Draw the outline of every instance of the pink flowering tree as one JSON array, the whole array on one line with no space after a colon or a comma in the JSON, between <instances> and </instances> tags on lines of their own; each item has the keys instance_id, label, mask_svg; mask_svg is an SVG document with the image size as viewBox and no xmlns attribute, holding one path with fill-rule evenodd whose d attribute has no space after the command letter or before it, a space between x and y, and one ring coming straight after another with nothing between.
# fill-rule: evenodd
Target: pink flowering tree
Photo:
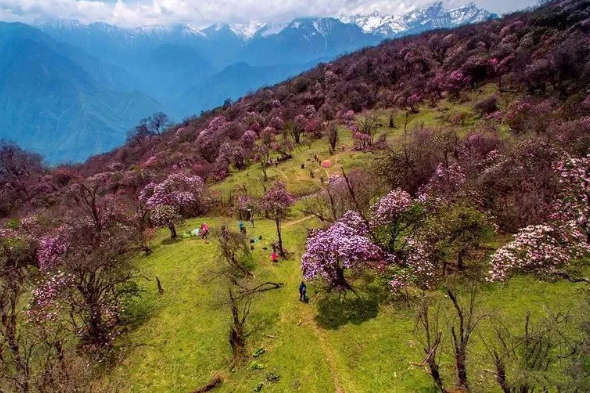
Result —
<instances>
[{"instance_id":1,"label":"pink flowering tree","mask_svg":"<svg viewBox=\"0 0 590 393\"><path fill-rule=\"evenodd\" d=\"M399 188L391 191L371 207L370 212L370 221L374 237L384 249L391 253L399 251L403 246L402 237L412 226L416 224L422 210L419 203L413 200L409 194Z\"/></svg>"},{"instance_id":2,"label":"pink flowering tree","mask_svg":"<svg viewBox=\"0 0 590 393\"><path fill-rule=\"evenodd\" d=\"M271 164L271 156L272 150L265 144L261 144L256 147L256 158L258 161L263 174L263 180L264 182L268 181L268 169Z\"/></svg>"},{"instance_id":3,"label":"pink flowering tree","mask_svg":"<svg viewBox=\"0 0 590 393\"><path fill-rule=\"evenodd\" d=\"M284 121L279 117L278 116L272 118L269 123L269 126L279 131L284 129L284 125L285 125Z\"/></svg>"},{"instance_id":4,"label":"pink flowering tree","mask_svg":"<svg viewBox=\"0 0 590 393\"><path fill-rule=\"evenodd\" d=\"M302 258L302 269L304 277L309 280L320 278L327 282L332 288L343 291L353 289L345 276L345 269L359 269L366 266L371 262L376 262L383 258L382 250L370 240L363 218L357 212L349 211L338 221L328 228L313 231L306 241L306 250Z\"/></svg>"},{"instance_id":5,"label":"pink flowering tree","mask_svg":"<svg viewBox=\"0 0 590 393\"><path fill-rule=\"evenodd\" d=\"M68 310L67 319L80 340L80 347L93 353L105 348L110 348L117 333L115 328L120 320L120 306L123 297L132 293L134 273L132 261L137 250L135 234L127 208L120 201L109 194L105 194L103 185L108 187L108 179L100 176L77 182L59 208L61 227L51 228L40 239L36 252L36 258L42 279L33 295L31 312L38 318L44 316L52 316L63 308ZM58 285L62 274L67 278L67 285ZM47 304L51 304L56 307L47 309Z\"/></svg>"},{"instance_id":6,"label":"pink flowering tree","mask_svg":"<svg viewBox=\"0 0 590 393\"><path fill-rule=\"evenodd\" d=\"M467 86L471 83L471 79L467 76L460 70L456 70L451 72L447 78L444 86L449 93L451 93L454 97L458 97L461 90Z\"/></svg>"},{"instance_id":7,"label":"pink flowering tree","mask_svg":"<svg viewBox=\"0 0 590 393\"><path fill-rule=\"evenodd\" d=\"M248 151L252 151L255 147L257 136L256 132L255 132L251 130L247 130L242 136L240 139L241 146L244 150Z\"/></svg>"},{"instance_id":8,"label":"pink flowering tree","mask_svg":"<svg viewBox=\"0 0 590 393\"><path fill-rule=\"evenodd\" d=\"M553 205L553 218L562 222L574 221L586 235L586 242L590 244L590 156L579 158L568 158L557 162L552 166L559 180L560 192Z\"/></svg>"},{"instance_id":9,"label":"pink flowering tree","mask_svg":"<svg viewBox=\"0 0 590 393\"><path fill-rule=\"evenodd\" d=\"M491 260L490 280L503 281L508 278L510 274L517 272L526 272L544 276L556 275L575 282L580 281L590 282L587 278L573 278L564 270L574 259L583 257L590 250L589 245L590 231L588 217L589 178L590 158L569 158L556 162L553 167L559 180L560 191L553 204L549 222L541 225L532 225L522 229L516 234L513 241L496 251Z\"/></svg>"},{"instance_id":10,"label":"pink flowering tree","mask_svg":"<svg viewBox=\"0 0 590 393\"><path fill-rule=\"evenodd\" d=\"M441 163L437 167L433 175L427 184L420 188L418 192L423 199L427 199L431 197L443 197L448 198L455 194L465 182L466 176L460 165L452 164L447 167Z\"/></svg>"},{"instance_id":11,"label":"pink flowering tree","mask_svg":"<svg viewBox=\"0 0 590 393\"><path fill-rule=\"evenodd\" d=\"M497 250L491 257L491 269L489 273L489 279L493 281L504 281L509 278L511 274L522 272L535 274L541 276L560 276L575 281L583 281L590 282L588 279L574 279L563 269L570 264L572 259L580 258L590 251L585 234L580 229L576 222L570 221L569 223L556 225L550 224L532 225L522 229L515 235L514 240Z\"/></svg>"},{"instance_id":12,"label":"pink flowering tree","mask_svg":"<svg viewBox=\"0 0 590 393\"><path fill-rule=\"evenodd\" d=\"M267 191L265 193L260 203L260 207L269 217L275 221L278 240L277 249L278 247L279 255L283 258L287 258L283 246L281 231L281 223L287 216L291 206L294 202L293 198L286 190L284 183L280 182L275 182L271 188Z\"/></svg>"},{"instance_id":13,"label":"pink flowering tree","mask_svg":"<svg viewBox=\"0 0 590 393\"><path fill-rule=\"evenodd\" d=\"M105 224L100 233L96 232L93 227L82 223L67 224L57 230L57 234L41 239L37 252L38 265L43 275L41 281L33 293L29 316L36 323L43 321L53 323L66 311L76 317L72 321L82 344L92 351L110 346L116 336L115 328L119 322L121 299L133 285L129 285L133 276L130 260L134 247L133 231L122 223L110 221Z\"/></svg>"},{"instance_id":14,"label":"pink flowering tree","mask_svg":"<svg viewBox=\"0 0 590 393\"><path fill-rule=\"evenodd\" d=\"M189 214L198 214L204 210L204 182L199 176L188 176L182 173L173 173L160 183L150 183L142 190L139 197L141 201L145 201L146 207L151 211L150 218L155 226L165 226L169 228L172 238L175 239L177 235L175 226L182 217Z\"/></svg>"},{"instance_id":15,"label":"pink flowering tree","mask_svg":"<svg viewBox=\"0 0 590 393\"><path fill-rule=\"evenodd\" d=\"M432 287L436 279L436 253L435 248L432 244L417 237L411 237L407 239L405 251L405 257L401 264L406 269L401 269L395 272L390 283L391 289L395 291L400 289L408 285L415 285L422 289L427 289Z\"/></svg>"}]
</instances>

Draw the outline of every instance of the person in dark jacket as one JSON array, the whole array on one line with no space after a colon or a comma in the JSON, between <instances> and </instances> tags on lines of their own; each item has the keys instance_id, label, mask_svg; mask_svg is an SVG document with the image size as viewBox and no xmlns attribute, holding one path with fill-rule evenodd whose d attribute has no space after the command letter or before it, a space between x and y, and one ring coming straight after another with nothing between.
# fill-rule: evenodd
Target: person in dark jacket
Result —
<instances>
[{"instance_id":1,"label":"person in dark jacket","mask_svg":"<svg viewBox=\"0 0 590 393\"><path fill-rule=\"evenodd\" d=\"M305 283L302 281L299 287L300 299L298 300L302 301L305 301L307 288Z\"/></svg>"}]
</instances>

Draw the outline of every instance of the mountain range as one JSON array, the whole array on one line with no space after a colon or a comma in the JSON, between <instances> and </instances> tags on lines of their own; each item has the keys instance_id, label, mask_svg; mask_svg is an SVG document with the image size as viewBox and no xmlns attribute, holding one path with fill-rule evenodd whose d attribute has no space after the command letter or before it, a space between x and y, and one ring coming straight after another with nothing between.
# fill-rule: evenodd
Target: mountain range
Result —
<instances>
[{"instance_id":1,"label":"mountain range","mask_svg":"<svg viewBox=\"0 0 590 393\"><path fill-rule=\"evenodd\" d=\"M74 20L39 21L30 26L18 23L0 23L0 125L0 138L11 139L23 147L43 153L51 164L68 160L81 161L91 155L109 150L123 142L127 131L142 118L156 111L165 111L174 121L219 106L226 99L236 99L248 92L275 83L356 49L377 44L384 39L419 33L426 30L451 28L465 24L481 22L498 16L472 5L446 11L442 3L436 3L424 9L418 9L402 16L372 14L297 19L285 24L253 22L246 24L214 24L205 28L198 28L189 24L126 28L101 23L83 24Z\"/></svg>"}]
</instances>

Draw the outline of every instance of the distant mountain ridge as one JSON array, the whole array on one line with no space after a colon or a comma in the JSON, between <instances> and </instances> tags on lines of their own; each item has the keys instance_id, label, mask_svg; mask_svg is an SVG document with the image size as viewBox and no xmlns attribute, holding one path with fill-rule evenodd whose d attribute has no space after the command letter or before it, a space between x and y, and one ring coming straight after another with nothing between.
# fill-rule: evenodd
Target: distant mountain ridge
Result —
<instances>
[{"instance_id":1,"label":"distant mountain ridge","mask_svg":"<svg viewBox=\"0 0 590 393\"><path fill-rule=\"evenodd\" d=\"M422 9L416 9L403 15L381 15L378 11L369 14L341 15L332 17L298 18L302 20L315 20L322 24L322 20L336 19L345 24L354 24L361 28L364 33L377 35L389 38L406 34L411 34L422 29L431 28L452 28L466 24L483 22L500 16L478 7L473 3L446 11L443 2L438 2ZM139 40L146 36L180 36L204 41L217 38L220 31L232 35L245 42L280 34L285 29L292 28L297 19L288 23L269 23L253 20L248 23L216 23L204 28L197 28L190 24L178 24L167 26L160 25L131 28L123 28L102 23L94 23L87 25L75 20L39 21L33 25L50 34L58 30L75 30L86 29L95 31L100 30L111 33L119 32L124 34L127 41Z\"/></svg>"},{"instance_id":2,"label":"distant mountain ridge","mask_svg":"<svg viewBox=\"0 0 590 393\"><path fill-rule=\"evenodd\" d=\"M478 23L499 17L498 15L477 7L474 3L461 7L446 11L442 2L438 2L424 9L418 9L410 12L402 16L388 15L382 15L376 12L366 15L342 15L338 17L342 22L356 24L366 33L380 35L388 38L392 38L410 34L416 34L428 30L446 28L452 28L467 24Z\"/></svg>"},{"instance_id":3,"label":"distant mountain ridge","mask_svg":"<svg viewBox=\"0 0 590 393\"><path fill-rule=\"evenodd\" d=\"M0 138L10 139L25 147L43 153L50 162L69 160L76 161L84 160L91 152L110 150L121 143L126 132L137 120L159 109L161 105L141 92L130 90L125 81L131 78L122 70L106 65L74 48L56 42L41 32L26 25L0 23Z\"/></svg>"},{"instance_id":4,"label":"distant mountain ridge","mask_svg":"<svg viewBox=\"0 0 590 393\"><path fill-rule=\"evenodd\" d=\"M266 23L253 20L242 24L217 23L204 28L188 24L127 28L101 23L84 24L75 20L38 21L33 26L17 23L0 23L0 125L0 138L11 139L24 147L44 154L51 163L67 160L80 161L91 155L106 151L124 142L126 132L142 118L156 111L164 111L175 121L221 105L227 98L236 99L261 87L271 85L346 53L377 44L383 40L432 29L451 28L464 24L481 22L498 16L471 4L447 11L440 2L399 16L377 14L330 17L297 18L288 23Z\"/></svg>"}]
</instances>

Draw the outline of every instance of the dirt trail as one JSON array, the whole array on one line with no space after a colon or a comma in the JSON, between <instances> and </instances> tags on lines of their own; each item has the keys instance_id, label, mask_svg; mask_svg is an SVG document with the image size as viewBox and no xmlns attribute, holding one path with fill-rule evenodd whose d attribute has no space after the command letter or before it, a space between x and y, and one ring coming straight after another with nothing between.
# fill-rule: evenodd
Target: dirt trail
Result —
<instances>
[{"instance_id":1,"label":"dirt trail","mask_svg":"<svg viewBox=\"0 0 590 393\"><path fill-rule=\"evenodd\" d=\"M319 327L317 325L314 319L314 309L310 304L302 306L300 314L301 323L311 327L314 335L316 337L327 364L334 387L334 393L352 393L345 390L338 374L338 369L336 360L336 356L332 350L327 340L326 333ZM288 227L296 225L306 221L315 217L316 216L310 215L294 221L288 222L283 227ZM354 389L355 392L359 390Z\"/></svg>"},{"instance_id":2,"label":"dirt trail","mask_svg":"<svg viewBox=\"0 0 590 393\"><path fill-rule=\"evenodd\" d=\"M288 227L299 224L300 223L310 219L314 217L313 215L310 215L294 221L288 222L282 226L284 227Z\"/></svg>"},{"instance_id":3,"label":"dirt trail","mask_svg":"<svg viewBox=\"0 0 590 393\"><path fill-rule=\"evenodd\" d=\"M314 334L318 340L321 350L325 357L334 386L334 393L346 393L339 378L337 368L336 359L334 354L326 340L325 334L321 330L316 324L313 318L313 312L311 307L306 307L302 314L302 322L311 326Z\"/></svg>"}]
</instances>

